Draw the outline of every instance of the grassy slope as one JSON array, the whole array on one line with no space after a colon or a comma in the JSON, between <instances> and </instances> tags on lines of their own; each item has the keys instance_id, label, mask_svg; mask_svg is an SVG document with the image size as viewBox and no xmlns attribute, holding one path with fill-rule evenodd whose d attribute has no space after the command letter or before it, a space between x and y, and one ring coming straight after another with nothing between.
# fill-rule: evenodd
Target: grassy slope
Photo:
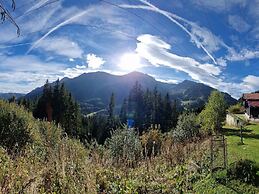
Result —
<instances>
[{"instance_id":1,"label":"grassy slope","mask_svg":"<svg viewBox=\"0 0 259 194\"><path fill-rule=\"evenodd\" d=\"M249 159L259 163L259 151L258 153L259 147L259 124L252 123L245 127L243 134L244 140L243 138L244 144L245 145L240 145L240 129L232 127L225 126L224 128L228 143L228 162L231 163L234 161L241 159Z\"/></svg>"},{"instance_id":2,"label":"grassy slope","mask_svg":"<svg viewBox=\"0 0 259 194\"><path fill-rule=\"evenodd\" d=\"M224 128L225 134L227 138L228 144L228 162L229 164L240 159L249 159L259 163L259 124L252 123L245 127L243 134L244 140L244 145L240 145L240 129L232 127L226 126ZM208 177L198 182L194 185L195 193L252 193L258 193L259 189L254 187L250 185L247 185L238 181L232 181L225 185L218 183L209 175Z\"/></svg>"}]
</instances>

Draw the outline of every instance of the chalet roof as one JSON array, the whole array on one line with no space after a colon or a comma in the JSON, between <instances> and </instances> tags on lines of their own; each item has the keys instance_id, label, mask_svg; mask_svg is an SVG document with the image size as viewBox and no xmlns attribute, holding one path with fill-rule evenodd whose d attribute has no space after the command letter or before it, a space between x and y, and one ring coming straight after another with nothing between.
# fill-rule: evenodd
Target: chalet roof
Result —
<instances>
[{"instance_id":1,"label":"chalet roof","mask_svg":"<svg viewBox=\"0 0 259 194\"><path fill-rule=\"evenodd\" d=\"M258 100L259 102L259 93L248 93L243 95L243 99L248 100Z\"/></svg>"},{"instance_id":2,"label":"chalet roof","mask_svg":"<svg viewBox=\"0 0 259 194\"><path fill-rule=\"evenodd\" d=\"M254 107L258 107L259 109L259 101L249 101L248 104L249 106Z\"/></svg>"}]
</instances>

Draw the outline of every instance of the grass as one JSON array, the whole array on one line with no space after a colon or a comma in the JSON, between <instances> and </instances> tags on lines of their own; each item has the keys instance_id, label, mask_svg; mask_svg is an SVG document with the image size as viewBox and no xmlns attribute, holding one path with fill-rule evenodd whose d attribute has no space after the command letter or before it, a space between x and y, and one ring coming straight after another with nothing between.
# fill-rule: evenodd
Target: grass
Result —
<instances>
[{"instance_id":1,"label":"grass","mask_svg":"<svg viewBox=\"0 0 259 194\"><path fill-rule=\"evenodd\" d=\"M238 128L227 126L224 127L224 132L227 138L228 144L228 162L231 163L240 159L247 159L252 160L258 163L259 163L259 151L258 153L259 147L259 124L253 123L251 123L244 128L243 133L243 140L244 144L243 145L241 144L240 133L240 129Z\"/></svg>"}]
</instances>

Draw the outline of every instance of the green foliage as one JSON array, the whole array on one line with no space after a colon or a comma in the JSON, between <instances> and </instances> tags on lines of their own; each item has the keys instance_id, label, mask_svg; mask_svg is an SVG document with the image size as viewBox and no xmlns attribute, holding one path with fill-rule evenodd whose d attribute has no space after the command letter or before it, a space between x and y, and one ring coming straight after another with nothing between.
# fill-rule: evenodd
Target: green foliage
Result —
<instances>
[{"instance_id":1,"label":"green foliage","mask_svg":"<svg viewBox=\"0 0 259 194\"><path fill-rule=\"evenodd\" d=\"M177 125L175 129L173 129L172 133L174 140L179 142L187 140L191 138L197 137L199 134L199 126L197 121L197 117L195 113L189 113L185 112L178 117L178 120Z\"/></svg>"},{"instance_id":2,"label":"green foliage","mask_svg":"<svg viewBox=\"0 0 259 194\"><path fill-rule=\"evenodd\" d=\"M217 182L218 183L222 184L226 184L228 180L227 175L227 170L225 169L220 169L213 173L213 177Z\"/></svg>"},{"instance_id":3,"label":"green foliage","mask_svg":"<svg viewBox=\"0 0 259 194\"><path fill-rule=\"evenodd\" d=\"M138 136L135 131L131 129L124 128L122 129L116 129L112 134L111 138L107 139L106 144L107 145L112 157L115 162L125 162L131 164L136 161L140 159L141 151L141 143Z\"/></svg>"},{"instance_id":4,"label":"green foliage","mask_svg":"<svg viewBox=\"0 0 259 194\"><path fill-rule=\"evenodd\" d=\"M201 125L205 132L214 132L216 133L220 131L222 127L223 123L224 119L225 121L226 111L226 104L224 99L224 95L218 91L213 91L210 96L204 110L200 113L199 117L201 124Z\"/></svg>"},{"instance_id":5,"label":"green foliage","mask_svg":"<svg viewBox=\"0 0 259 194\"><path fill-rule=\"evenodd\" d=\"M96 140L99 144L104 144L105 140L111 136L111 131L115 129L121 125L118 119L119 118L114 117L111 121L107 116L99 115L92 115L94 116L84 117L83 120L83 128L80 134L80 139L83 141L88 140L88 141L92 140Z\"/></svg>"},{"instance_id":6,"label":"green foliage","mask_svg":"<svg viewBox=\"0 0 259 194\"><path fill-rule=\"evenodd\" d=\"M3 101L0 100L0 136L1 142L0 140L0 145L5 148L9 151L19 151L23 149L28 143L32 143L34 141L39 141L39 129L33 118L32 114L28 113L24 108L21 108L17 105L13 103L7 103Z\"/></svg>"},{"instance_id":7,"label":"green foliage","mask_svg":"<svg viewBox=\"0 0 259 194\"><path fill-rule=\"evenodd\" d=\"M233 179L237 179L245 183L250 183L255 184L256 182L257 171L259 170L255 163L256 162L251 161L246 159L247 160L240 160L231 164L228 169L227 172L227 174L228 178Z\"/></svg>"},{"instance_id":8,"label":"green foliage","mask_svg":"<svg viewBox=\"0 0 259 194\"><path fill-rule=\"evenodd\" d=\"M108 112L109 112L109 119L113 120L112 119L114 118L114 114L115 102L115 96L113 92L110 99L110 100Z\"/></svg>"},{"instance_id":9,"label":"green foliage","mask_svg":"<svg viewBox=\"0 0 259 194\"><path fill-rule=\"evenodd\" d=\"M228 108L228 112L235 114L241 113L242 104L240 103L233 105Z\"/></svg>"},{"instance_id":10,"label":"green foliage","mask_svg":"<svg viewBox=\"0 0 259 194\"><path fill-rule=\"evenodd\" d=\"M120 116L120 121L125 124L127 121L127 114L128 106L127 101L125 98L124 100L121 108L119 118Z\"/></svg>"},{"instance_id":11,"label":"green foliage","mask_svg":"<svg viewBox=\"0 0 259 194\"><path fill-rule=\"evenodd\" d=\"M121 111L123 116L120 117L124 119L126 115L134 119L136 127L139 129L140 133L149 128L153 124L160 124L162 132L168 132L171 128L176 126L177 115L176 102L172 103L169 94L168 94L163 98L161 93L158 92L157 88L154 88L152 92L148 89L144 92L140 84L137 81L136 83L130 92L127 105L123 104L122 110ZM125 111L125 107L128 109Z\"/></svg>"},{"instance_id":12,"label":"green foliage","mask_svg":"<svg viewBox=\"0 0 259 194\"><path fill-rule=\"evenodd\" d=\"M144 154L146 157L155 156L159 154L161 150L162 140L163 142L163 137L162 132L157 129L153 129L152 127L152 129L147 132L146 132L140 137L142 145L144 148Z\"/></svg>"},{"instance_id":13,"label":"green foliage","mask_svg":"<svg viewBox=\"0 0 259 194\"><path fill-rule=\"evenodd\" d=\"M42 96L39 98L38 102L34 111L34 117L42 119L46 119L51 122L51 121L55 121L55 123L60 124L67 134L74 137L81 135L82 123L82 119L79 105L75 101L72 96L65 88L63 82L60 86L59 80L57 80L53 90L51 86L47 81L44 87Z\"/></svg>"},{"instance_id":14,"label":"green foliage","mask_svg":"<svg viewBox=\"0 0 259 194\"><path fill-rule=\"evenodd\" d=\"M207 193L214 194L222 193L233 194L245 193L248 194L254 194L259 192L258 188L255 187L251 185L244 183L241 182L237 180L230 180L225 183L224 181L220 183L214 177L210 175L209 175L203 179L200 180L193 185L194 188L193 189L194 193L201 194ZM222 177L220 174L221 178L225 175L222 175Z\"/></svg>"}]
</instances>

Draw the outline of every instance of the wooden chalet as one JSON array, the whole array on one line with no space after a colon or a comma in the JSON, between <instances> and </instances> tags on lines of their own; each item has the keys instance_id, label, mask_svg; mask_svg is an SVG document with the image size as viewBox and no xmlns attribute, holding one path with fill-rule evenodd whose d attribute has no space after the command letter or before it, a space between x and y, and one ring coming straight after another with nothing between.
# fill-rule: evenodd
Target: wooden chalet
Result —
<instances>
[{"instance_id":1,"label":"wooden chalet","mask_svg":"<svg viewBox=\"0 0 259 194\"><path fill-rule=\"evenodd\" d=\"M259 93L246 93L248 94L243 94L242 101L243 99L243 104L245 108L245 112L246 116L250 119L259 119Z\"/></svg>"}]
</instances>

